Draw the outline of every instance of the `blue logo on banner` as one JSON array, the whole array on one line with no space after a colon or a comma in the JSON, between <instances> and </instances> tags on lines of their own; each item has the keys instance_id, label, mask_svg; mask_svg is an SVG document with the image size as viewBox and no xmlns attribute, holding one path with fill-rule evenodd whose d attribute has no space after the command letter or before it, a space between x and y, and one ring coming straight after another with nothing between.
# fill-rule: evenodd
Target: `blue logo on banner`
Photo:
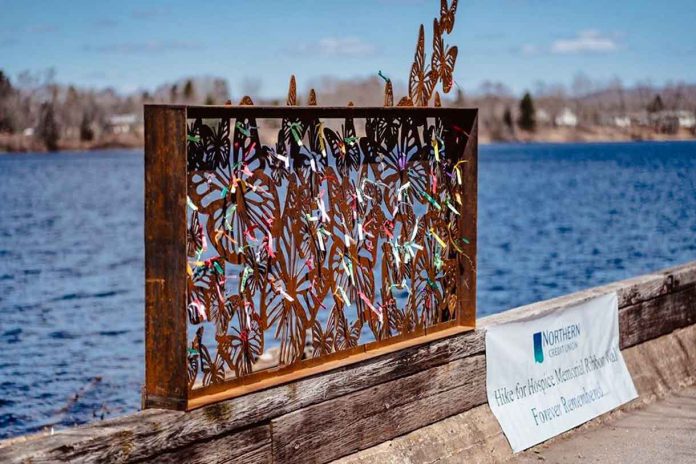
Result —
<instances>
[{"instance_id":1,"label":"blue logo on banner","mask_svg":"<svg viewBox=\"0 0 696 464\"><path fill-rule=\"evenodd\" d=\"M544 356L542 342L542 332L538 332L533 334L534 352L534 358L536 363L543 363L544 359Z\"/></svg>"}]
</instances>

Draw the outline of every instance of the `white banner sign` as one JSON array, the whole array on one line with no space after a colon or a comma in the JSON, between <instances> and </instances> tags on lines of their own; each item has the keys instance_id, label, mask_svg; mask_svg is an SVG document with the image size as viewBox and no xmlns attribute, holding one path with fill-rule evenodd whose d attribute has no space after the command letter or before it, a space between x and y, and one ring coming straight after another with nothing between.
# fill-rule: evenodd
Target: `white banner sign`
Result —
<instances>
[{"instance_id":1,"label":"white banner sign","mask_svg":"<svg viewBox=\"0 0 696 464\"><path fill-rule=\"evenodd\" d=\"M486 334L487 386L488 402L509 441L514 452L523 450L579 425L637 397L636 390L619 349L618 296L612 293L538 317L489 327Z\"/></svg>"}]
</instances>

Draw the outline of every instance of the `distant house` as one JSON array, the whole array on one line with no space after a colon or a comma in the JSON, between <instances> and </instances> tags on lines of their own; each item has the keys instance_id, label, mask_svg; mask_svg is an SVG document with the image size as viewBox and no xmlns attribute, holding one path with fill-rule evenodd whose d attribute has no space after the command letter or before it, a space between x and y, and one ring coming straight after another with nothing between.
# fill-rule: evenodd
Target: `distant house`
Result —
<instances>
[{"instance_id":1,"label":"distant house","mask_svg":"<svg viewBox=\"0 0 696 464\"><path fill-rule=\"evenodd\" d=\"M132 113L130 114L125 114L113 115L108 118L107 130L114 134L125 134L138 131L139 125L138 116Z\"/></svg>"},{"instance_id":2,"label":"distant house","mask_svg":"<svg viewBox=\"0 0 696 464\"><path fill-rule=\"evenodd\" d=\"M649 113L646 111L638 111L630 114L631 122L632 126L647 127L651 125L651 121Z\"/></svg>"},{"instance_id":3,"label":"distant house","mask_svg":"<svg viewBox=\"0 0 696 464\"><path fill-rule=\"evenodd\" d=\"M614 126L621 128L627 128L631 127L632 123L631 117L626 115L623 115L619 116L614 116L612 121Z\"/></svg>"},{"instance_id":4,"label":"distant house","mask_svg":"<svg viewBox=\"0 0 696 464\"><path fill-rule=\"evenodd\" d=\"M679 126L683 128L692 129L696 127L696 116L693 112L681 110L675 112L679 122Z\"/></svg>"},{"instance_id":5,"label":"distant house","mask_svg":"<svg viewBox=\"0 0 696 464\"><path fill-rule=\"evenodd\" d=\"M571 109L566 107L555 117L555 122L556 126L565 127L576 127L578 124L578 117Z\"/></svg>"},{"instance_id":6,"label":"distant house","mask_svg":"<svg viewBox=\"0 0 696 464\"><path fill-rule=\"evenodd\" d=\"M661 111L653 113L650 116L651 122L655 129L663 133L676 133L680 128L693 129L696 127L696 116L693 112L682 110L678 110L674 111Z\"/></svg>"}]
</instances>

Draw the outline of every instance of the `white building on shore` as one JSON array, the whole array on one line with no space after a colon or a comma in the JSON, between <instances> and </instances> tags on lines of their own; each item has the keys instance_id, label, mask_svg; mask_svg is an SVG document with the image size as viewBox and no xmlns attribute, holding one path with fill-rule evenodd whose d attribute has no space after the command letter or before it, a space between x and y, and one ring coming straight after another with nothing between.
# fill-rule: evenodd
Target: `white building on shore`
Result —
<instances>
[{"instance_id":1,"label":"white building on shore","mask_svg":"<svg viewBox=\"0 0 696 464\"><path fill-rule=\"evenodd\" d=\"M555 121L556 126L565 127L576 127L578 124L578 117L570 108L566 107L557 114L554 121Z\"/></svg>"}]
</instances>

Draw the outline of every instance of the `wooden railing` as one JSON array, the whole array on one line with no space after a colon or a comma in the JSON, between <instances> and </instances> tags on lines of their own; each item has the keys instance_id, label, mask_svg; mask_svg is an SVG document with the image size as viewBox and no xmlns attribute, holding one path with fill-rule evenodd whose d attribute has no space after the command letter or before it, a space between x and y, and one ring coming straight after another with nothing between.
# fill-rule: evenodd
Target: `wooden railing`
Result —
<instances>
[{"instance_id":1,"label":"wooden railing","mask_svg":"<svg viewBox=\"0 0 696 464\"><path fill-rule=\"evenodd\" d=\"M617 292L619 304L620 347L640 395L639 403L694 383L696 370L696 261L676 267L574 293L479 319L477 329L371 358L365 361L187 412L151 409L97 423L38 436L0 441L0 462L180 462L193 463L230 462L260 463L273 462L291 463L326 462L373 447L372 452L346 462L431 462L437 458L475 462L477 456L503 461L512 453L487 404L485 341L486 328L499 323L517 321L563 309L599 295ZM379 444L393 439L389 446Z\"/></svg>"},{"instance_id":2,"label":"wooden railing","mask_svg":"<svg viewBox=\"0 0 696 464\"><path fill-rule=\"evenodd\" d=\"M433 108L356 108L209 106L203 107L150 105L145 107L146 245L146 365L144 406L189 409L474 328L476 319L476 272L477 110Z\"/></svg>"}]
</instances>

